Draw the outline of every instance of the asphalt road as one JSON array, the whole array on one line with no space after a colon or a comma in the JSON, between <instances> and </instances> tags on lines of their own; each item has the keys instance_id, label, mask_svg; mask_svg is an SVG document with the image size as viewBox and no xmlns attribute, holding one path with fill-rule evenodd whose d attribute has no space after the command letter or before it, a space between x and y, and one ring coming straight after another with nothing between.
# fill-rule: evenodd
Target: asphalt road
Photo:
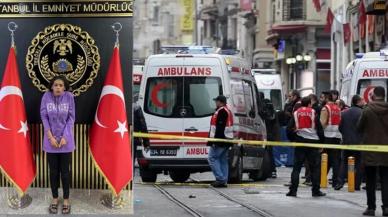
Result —
<instances>
[{"instance_id":1,"label":"asphalt road","mask_svg":"<svg viewBox=\"0 0 388 217\"><path fill-rule=\"evenodd\" d=\"M325 217L329 216L334 217L348 217L361 216L366 207L366 195L364 190L353 193L349 193L346 187L339 191L335 191L331 188L321 190L327 193L327 196L322 198L311 198L311 187L301 185L299 189L297 198L285 197L288 189L284 184L289 183L291 170L290 168L280 168L278 173L279 177L276 179L269 179L264 182L250 182L246 176L246 181L240 185L230 185L229 188L216 190L210 187L208 183L214 179L211 173L194 174L191 176L192 180L188 183L176 185L172 183L168 176L159 175L158 180L159 185L143 184L137 176L135 180L134 205L135 217L151 217L155 216L172 217L206 216L207 217L235 217L239 216L244 217L257 216L290 217ZM377 192L377 207L381 205L380 192ZM378 209L376 215L381 217L381 210Z\"/></svg>"}]
</instances>

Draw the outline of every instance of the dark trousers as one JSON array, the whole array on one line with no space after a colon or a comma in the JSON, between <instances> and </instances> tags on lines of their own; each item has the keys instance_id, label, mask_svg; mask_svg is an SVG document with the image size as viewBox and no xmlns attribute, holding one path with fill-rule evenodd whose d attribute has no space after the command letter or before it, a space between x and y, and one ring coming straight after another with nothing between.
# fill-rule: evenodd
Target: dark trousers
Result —
<instances>
[{"instance_id":1,"label":"dark trousers","mask_svg":"<svg viewBox=\"0 0 388 217\"><path fill-rule=\"evenodd\" d=\"M50 171L50 182L52 194L53 198L58 198L58 189L60 185L60 178L62 182L63 194L63 198L65 199L69 199L70 176L70 171L71 153L47 153L47 157Z\"/></svg>"},{"instance_id":2,"label":"dark trousers","mask_svg":"<svg viewBox=\"0 0 388 217\"><path fill-rule=\"evenodd\" d=\"M366 182L367 200L367 204L369 209L376 209L376 172L378 168L379 170L380 179L381 185L381 190L383 207L388 208L388 167L378 166L380 167L374 166L366 166L365 169Z\"/></svg>"},{"instance_id":3,"label":"dark trousers","mask_svg":"<svg viewBox=\"0 0 388 217\"><path fill-rule=\"evenodd\" d=\"M276 168L275 161L273 153L273 147L268 147L267 151L268 151L270 157L271 167L270 165L271 169L271 172L275 172L275 173L277 172Z\"/></svg>"},{"instance_id":4,"label":"dark trousers","mask_svg":"<svg viewBox=\"0 0 388 217\"><path fill-rule=\"evenodd\" d=\"M335 187L338 183L339 185L340 177L339 179L341 160L341 151L339 150L333 149L329 149L325 152L328 154L328 173L331 167L332 171L332 174L333 172L332 179L332 186ZM325 138L325 143L328 144L340 144L341 140L337 138Z\"/></svg>"},{"instance_id":5,"label":"dark trousers","mask_svg":"<svg viewBox=\"0 0 388 217\"><path fill-rule=\"evenodd\" d=\"M296 192L299 184L299 178L302 166L307 159L310 169L312 185L312 191L317 193L320 189L320 167L319 169L320 154L318 149L301 147L296 147L294 154L294 163L292 172L291 177L291 182L290 191ZM296 142L313 143L318 143L318 140L313 140L305 139L300 137L296 137Z\"/></svg>"},{"instance_id":6,"label":"dark trousers","mask_svg":"<svg viewBox=\"0 0 388 217\"><path fill-rule=\"evenodd\" d=\"M338 183L342 185L345 183L345 179L347 178L348 170L348 158L350 157L354 157L355 159L355 188L359 190L362 183L362 180L363 174L361 162L361 152L355 151L349 151L345 150L344 152L343 150L343 155L342 160L339 180Z\"/></svg>"}]
</instances>

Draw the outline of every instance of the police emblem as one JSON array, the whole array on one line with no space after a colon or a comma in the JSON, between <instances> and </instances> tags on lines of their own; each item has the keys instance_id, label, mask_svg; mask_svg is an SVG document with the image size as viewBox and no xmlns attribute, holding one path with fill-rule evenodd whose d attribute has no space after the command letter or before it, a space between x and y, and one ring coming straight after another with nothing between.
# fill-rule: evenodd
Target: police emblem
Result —
<instances>
[{"instance_id":1,"label":"police emblem","mask_svg":"<svg viewBox=\"0 0 388 217\"><path fill-rule=\"evenodd\" d=\"M42 92L47 91L50 80L56 76L61 75L67 79L71 86L73 94L77 96L86 91L92 85L94 80L97 76L100 66L100 54L93 38L87 32L83 31L80 27L69 24L56 24L46 27L43 31L38 33L29 46L26 58L26 66L29 76L32 80L33 84Z\"/></svg>"}]
</instances>

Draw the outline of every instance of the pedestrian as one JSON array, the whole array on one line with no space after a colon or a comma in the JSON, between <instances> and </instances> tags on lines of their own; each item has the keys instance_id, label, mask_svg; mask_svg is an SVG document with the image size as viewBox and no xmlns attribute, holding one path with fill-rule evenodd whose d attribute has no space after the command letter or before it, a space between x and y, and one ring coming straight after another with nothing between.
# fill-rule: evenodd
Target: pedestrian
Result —
<instances>
[{"instance_id":1,"label":"pedestrian","mask_svg":"<svg viewBox=\"0 0 388 217\"><path fill-rule=\"evenodd\" d=\"M336 102L339 98L339 91L337 90L330 90L330 93L332 97L333 102Z\"/></svg>"},{"instance_id":2,"label":"pedestrian","mask_svg":"<svg viewBox=\"0 0 388 217\"><path fill-rule=\"evenodd\" d=\"M360 144L362 135L357 129L357 124L362 112L365 102L363 98L357 94L352 97L352 103L350 108L341 112L341 121L339 126L339 130L342 135L342 144L347 145L351 145ZM344 186L345 180L347 176L348 158L351 157L355 157L355 173L356 177L355 182L355 190L360 190L360 188L362 181L361 156L361 152L357 151L349 151L345 150L343 153L343 162L341 163L341 167L338 184L335 188L335 190L340 190Z\"/></svg>"},{"instance_id":3,"label":"pedestrian","mask_svg":"<svg viewBox=\"0 0 388 217\"><path fill-rule=\"evenodd\" d=\"M292 131L295 135L295 142L306 143L319 143L320 140L317 126L320 124L314 109L311 108L311 99L308 97L304 97L301 102L301 107L293 113L293 117L290 122L288 126L288 131ZM311 171L312 189L312 197L319 197L327 195L320 191L320 171L319 164L320 156L319 149L313 148L300 147L296 147L294 155L294 163L292 172L291 177L291 184L290 189L286 196L296 197L299 183L299 177L301 169L305 160L307 160Z\"/></svg>"},{"instance_id":4,"label":"pedestrian","mask_svg":"<svg viewBox=\"0 0 388 217\"><path fill-rule=\"evenodd\" d=\"M73 93L69 92L70 87L65 77L57 76L52 79L49 86L51 90L44 94L41 101L40 112L41 118L44 128L43 149L46 153L49 167L50 181L51 190L53 199L49 207L49 211L52 215L58 213L58 205L59 201L58 196L58 189L60 185L60 178L62 182L63 194L63 199L62 214L70 214L71 208L69 201L70 175L70 171L71 157L72 153L75 149L73 130L75 119L75 106Z\"/></svg>"},{"instance_id":5,"label":"pedestrian","mask_svg":"<svg viewBox=\"0 0 388 217\"><path fill-rule=\"evenodd\" d=\"M229 163L228 158L228 154L231 144L222 142L209 142L208 144L210 147L208 158L208 161L212 171L216 179L216 181L211 184L214 187L227 187L228 177ZM233 139L233 115L227 106L227 100L225 96L221 95L214 99L216 106L216 111L213 115L211 119L210 127L209 138L226 139Z\"/></svg>"},{"instance_id":6,"label":"pedestrian","mask_svg":"<svg viewBox=\"0 0 388 217\"><path fill-rule=\"evenodd\" d=\"M358 128L359 132L363 132L362 143L363 144L388 145L388 103L385 101L386 97L386 91L383 87L379 86L374 88L372 100L363 111L358 123ZM363 215L370 216L374 216L376 207L376 171L379 170L380 180L381 185L382 205L383 216L388 216L388 153L364 152L362 154L363 162L365 169L366 182L367 202L368 207L367 208Z\"/></svg>"},{"instance_id":7,"label":"pedestrian","mask_svg":"<svg viewBox=\"0 0 388 217\"><path fill-rule=\"evenodd\" d=\"M146 121L143 112L140 106L136 103L134 103L133 106L133 131L136 132L144 133L148 133L148 131ZM149 139L147 138L134 138L133 157L133 162L135 162L137 149L138 146L142 146L146 149L147 148L149 148L150 144Z\"/></svg>"},{"instance_id":8,"label":"pedestrian","mask_svg":"<svg viewBox=\"0 0 388 217\"><path fill-rule=\"evenodd\" d=\"M275 110L272 103L269 99L264 99L265 108L264 117L267 133L267 140L270 141L280 141L280 130L279 121ZM271 178L277 178L277 173L274 156L273 155L273 146L268 146L267 150L270 156L271 166Z\"/></svg>"},{"instance_id":9,"label":"pedestrian","mask_svg":"<svg viewBox=\"0 0 388 217\"><path fill-rule=\"evenodd\" d=\"M342 138L341 134L339 130L339 126L341 119L341 111L339 107L335 103L333 99L333 95L329 92L324 92L326 99L325 106L323 106L321 110L320 121L323 128L324 134L324 142L327 144L340 144ZM328 169L332 168L333 175L332 178L332 185L334 189L338 184L338 179L340 170L341 156L341 151L334 149L327 150L328 158Z\"/></svg>"},{"instance_id":10,"label":"pedestrian","mask_svg":"<svg viewBox=\"0 0 388 217\"><path fill-rule=\"evenodd\" d=\"M299 107L300 103L300 95L299 91L295 90L291 90L289 93L288 98L288 100L285 106L284 110L286 117L287 124L292 117L293 112Z\"/></svg>"},{"instance_id":11,"label":"pedestrian","mask_svg":"<svg viewBox=\"0 0 388 217\"><path fill-rule=\"evenodd\" d=\"M349 106L345 104L347 103L343 102L345 101L341 99L338 99L336 102L337 105L341 110L342 111L349 109Z\"/></svg>"}]
</instances>

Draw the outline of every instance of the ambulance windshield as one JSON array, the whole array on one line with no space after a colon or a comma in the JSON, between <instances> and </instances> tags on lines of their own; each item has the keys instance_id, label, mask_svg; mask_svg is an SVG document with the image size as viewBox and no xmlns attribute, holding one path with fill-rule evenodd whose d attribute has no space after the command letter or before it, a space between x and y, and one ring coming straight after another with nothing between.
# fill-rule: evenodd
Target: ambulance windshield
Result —
<instances>
[{"instance_id":1,"label":"ambulance windshield","mask_svg":"<svg viewBox=\"0 0 388 217\"><path fill-rule=\"evenodd\" d=\"M164 78L156 77L154 78L149 78L147 81L144 110L147 113L162 117L185 118L204 117L212 115L215 110L215 102L212 100L222 93L221 79L214 77L172 77Z\"/></svg>"},{"instance_id":2,"label":"ambulance windshield","mask_svg":"<svg viewBox=\"0 0 388 217\"><path fill-rule=\"evenodd\" d=\"M372 94L375 87L380 86L384 87L387 92L388 82L388 79L362 79L360 80L359 80L357 88L357 94L364 98L367 103L371 101L372 97Z\"/></svg>"}]
</instances>

